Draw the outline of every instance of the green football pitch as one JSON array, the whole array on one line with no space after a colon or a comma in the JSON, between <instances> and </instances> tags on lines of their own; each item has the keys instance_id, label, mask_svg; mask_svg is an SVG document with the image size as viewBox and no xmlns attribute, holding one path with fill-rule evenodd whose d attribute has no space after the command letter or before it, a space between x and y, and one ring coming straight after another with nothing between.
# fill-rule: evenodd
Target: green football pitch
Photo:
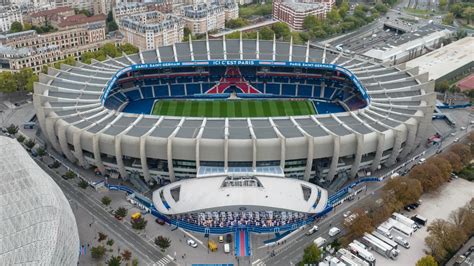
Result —
<instances>
[{"instance_id":1,"label":"green football pitch","mask_svg":"<svg viewBox=\"0 0 474 266\"><path fill-rule=\"evenodd\" d=\"M307 115L316 113L312 103L308 100L225 100L172 100L159 100L155 102L151 113L155 115L176 116L199 117L261 117L286 116Z\"/></svg>"}]
</instances>

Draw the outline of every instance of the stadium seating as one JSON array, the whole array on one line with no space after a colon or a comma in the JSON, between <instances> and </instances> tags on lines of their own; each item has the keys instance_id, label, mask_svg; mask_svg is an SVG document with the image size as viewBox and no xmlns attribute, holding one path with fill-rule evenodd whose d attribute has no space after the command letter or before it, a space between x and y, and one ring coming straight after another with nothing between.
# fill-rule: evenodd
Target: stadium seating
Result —
<instances>
[{"instance_id":1,"label":"stadium seating","mask_svg":"<svg viewBox=\"0 0 474 266\"><path fill-rule=\"evenodd\" d=\"M167 97L169 96L168 85L155 85L153 88L155 93L155 97L159 98L163 97Z\"/></svg>"},{"instance_id":2,"label":"stadium seating","mask_svg":"<svg viewBox=\"0 0 474 266\"><path fill-rule=\"evenodd\" d=\"M142 99L142 97L139 90L138 89L135 89L125 92L125 94L130 101L136 101Z\"/></svg>"},{"instance_id":3,"label":"stadium seating","mask_svg":"<svg viewBox=\"0 0 474 266\"><path fill-rule=\"evenodd\" d=\"M154 98L153 93L153 88L150 86L145 86L147 87L143 87L140 89L143 96L143 98Z\"/></svg>"}]
</instances>

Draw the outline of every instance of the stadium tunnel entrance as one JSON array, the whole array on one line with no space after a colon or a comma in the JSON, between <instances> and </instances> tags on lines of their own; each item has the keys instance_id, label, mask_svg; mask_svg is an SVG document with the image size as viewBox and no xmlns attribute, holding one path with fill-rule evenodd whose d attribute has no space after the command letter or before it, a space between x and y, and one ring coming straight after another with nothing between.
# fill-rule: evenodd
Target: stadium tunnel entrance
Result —
<instances>
[{"instance_id":1,"label":"stadium tunnel entrance","mask_svg":"<svg viewBox=\"0 0 474 266\"><path fill-rule=\"evenodd\" d=\"M102 96L102 101L106 108L131 113L171 116L204 117L260 117L323 114L352 111L366 107L371 102L368 94L355 75L346 69L339 66L328 64L285 62L267 62L246 60L235 64L240 61L202 61L133 65L119 71L109 83ZM232 102L228 99L238 100Z\"/></svg>"}]
</instances>

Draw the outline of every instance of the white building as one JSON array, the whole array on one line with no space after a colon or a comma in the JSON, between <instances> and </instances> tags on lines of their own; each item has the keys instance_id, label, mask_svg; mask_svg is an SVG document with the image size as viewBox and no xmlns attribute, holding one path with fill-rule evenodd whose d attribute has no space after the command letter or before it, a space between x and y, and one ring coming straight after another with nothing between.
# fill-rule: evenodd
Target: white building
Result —
<instances>
[{"instance_id":1,"label":"white building","mask_svg":"<svg viewBox=\"0 0 474 266\"><path fill-rule=\"evenodd\" d=\"M181 10L181 15L182 15L186 25L192 32L196 34L200 34L205 33L209 31L222 29L225 28L225 22L231 19L234 19L238 17L238 5L233 1L227 1L221 4L219 3L199 3L194 5L190 5L184 6Z\"/></svg>"},{"instance_id":2,"label":"white building","mask_svg":"<svg viewBox=\"0 0 474 266\"><path fill-rule=\"evenodd\" d=\"M21 11L18 7L14 6L9 6L11 7L4 7L0 9L0 31L5 32L9 31L13 22L17 21L23 24L22 19L22 15Z\"/></svg>"},{"instance_id":3,"label":"white building","mask_svg":"<svg viewBox=\"0 0 474 266\"><path fill-rule=\"evenodd\" d=\"M0 141L0 212L2 216L0 223L0 265L77 265L79 253L80 244L76 220L66 197L58 186L31 158L24 148L16 140L1 136Z\"/></svg>"}]
</instances>

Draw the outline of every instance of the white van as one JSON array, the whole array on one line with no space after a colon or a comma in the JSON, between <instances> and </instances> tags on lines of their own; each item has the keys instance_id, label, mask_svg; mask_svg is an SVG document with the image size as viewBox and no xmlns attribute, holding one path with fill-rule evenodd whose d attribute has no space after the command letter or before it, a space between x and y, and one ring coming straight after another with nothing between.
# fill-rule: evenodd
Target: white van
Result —
<instances>
[{"instance_id":1,"label":"white van","mask_svg":"<svg viewBox=\"0 0 474 266\"><path fill-rule=\"evenodd\" d=\"M410 248L410 245L407 240L406 240L400 236L398 236L394 238L394 241L405 248L408 249Z\"/></svg>"},{"instance_id":2,"label":"white van","mask_svg":"<svg viewBox=\"0 0 474 266\"><path fill-rule=\"evenodd\" d=\"M229 253L230 251L230 244L229 243L225 243L224 246L224 253Z\"/></svg>"},{"instance_id":3,"label":"white van","mask_svg":"<svg viewBox=\"0 0 474 266\"><path fill-rule=\"evenodd\" d=\"M339 228L335 227L334 227L330 229L328 234L332 237L335 236L340 233L341 230Z\"/></svg>"},{"instance_id":4,"label":"white van","mask_svg":"<svg viewBox=\"0 0 474 266\"><path fill-rule=\"evenodd\" d=\"M320 237L316 238L313 242L318 248L322 247L325 243L326 245L327 240L325 238Z\"/></svg>"},{"instance_id":5,"label":"white van","mask_svg":"<svg viewBox=\"0 0 474 266\"><path fill-rule=\"evenodd\" d=\"M310 229L309 230L306 234L308 236L313 234L319 230L318 226L316 225L314 226Z\"/></svg>"},{"instance_id":6,"label":"white van","mask_svg":"<svg viewBox=\"0 0 474 266\"><path fill-rule=\"evenodd\" d=\"M378 226L380 227L377 227L376 231L385 236L386 237L388 237L390 239L394 238L393 237L390 232L390 230L382 226Z\"/></svg>"}]
</instances>

